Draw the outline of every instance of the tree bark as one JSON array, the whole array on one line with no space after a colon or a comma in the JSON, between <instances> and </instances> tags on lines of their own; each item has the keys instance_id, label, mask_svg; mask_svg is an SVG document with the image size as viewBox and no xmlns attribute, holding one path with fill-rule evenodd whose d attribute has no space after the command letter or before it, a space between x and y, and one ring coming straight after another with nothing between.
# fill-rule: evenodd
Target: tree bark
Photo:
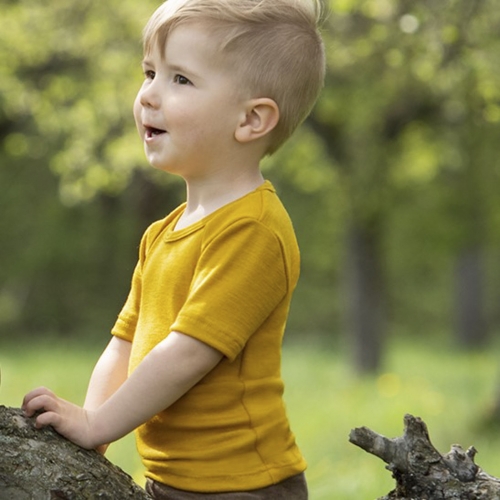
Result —
<instances>
[{"instance_id":1,"label":"tree bark","mask_svg":"<svg viewBox=\"0 0 500 500\"><path fill-rule=\"evenodd\" d=\"M465 348L477 348L482 347L487 344L488 336L487 327L483 311L484 295L483 291L484 285L484 278L482 270L482 265L481 246L478 244L473 244L468 247L463 249L457 258L456 269L456 294L455 298L456 310L456 334L459 345Z\"/></svg>"},{"instance_id":2,"label":"tree bark","mask_svg":"<svg viewBox=\"0 0 500 500\"><path fill-rule=\"evenodd\" d=\"M500 500L500 480L485 473L474 461L476 450L472 447L465 451L458 445L453 445L449 453L443 456L435 449L430 440L426 424L420 419L407 414L404 419L405 429L402 437L391 439L384 437L365 427L353 429L349 437L350 442L381 459L388 464L387 469L391 471L396 481L396 489L378 500Z\"/></svg>"},{"instance_id":3,"label":"tree bark","mask_svg":"<svg viewBox=\"0 0 500 500\"><path fill-rule=\"evenodd\" d=\"M375 373L381 366L384 340L385 320L383 274L379 247L381 238L377 223L370 224L366 222L353 222L349 228L348 241L348 249L347 284L349 291L348 319L349 331L354 367L358 373Z\"/></svg>"},{"instance_id":4,"label":"tree bark","mask_svg":"<svg viewBox=\"0 0 500 500\"><path fill-rule=\"evenodd\" d=\"M133 482L132 478L96 451L82 449L56 433L52 428L35 429L33 419L25 418L21 410L0 406L0 500L125 500L129 499L140 500L150 499L149 495L141 488Z\"/></svg>"}]
</instances>

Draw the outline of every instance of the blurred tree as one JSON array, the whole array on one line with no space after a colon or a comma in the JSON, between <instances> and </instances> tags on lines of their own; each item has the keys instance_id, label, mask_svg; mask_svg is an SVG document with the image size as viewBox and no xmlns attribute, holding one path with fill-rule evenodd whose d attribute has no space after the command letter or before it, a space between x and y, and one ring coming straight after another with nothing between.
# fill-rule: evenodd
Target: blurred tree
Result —
<instances>
[{"instance_id":1,"label":"blurred tree","mask_svg":"<svg viewBox=\"0 0 500 500\"><path fill-rule=\"evenodd\" d=\"M117 309L123 300L141 231L153 220L162 216L181 199L182 191L174 178L159 175L147 167L131 114L132 103L142 79L140 33L145 22L159 2L112 1L103 3L55 0L51 2L28 0L13 2L0 0L0 181L13 195L0 200L4 212L9 214L0 230L0 238L7 242L0 251L7 265L0 271L0 327L6 332L13 327L34 331L69 332L101 325L103 316L109 323ZM311 134L303 133L296 144L281 154L289 166L277 175L276 162L268 162L268 173L274 176L282 191L288 191L288 204L295 208L294 193L304 196L310 216L316 207L329 202L312 191L331 185L331 175L319 146ZM312 276L299 294L292 324L322 330L326 328L324 317L331 317L330 300L321 299L321 315L316 306L318 294L315 279L321 277L321 289L331 293L333 276L330 270L326 279L321 271L332 267L326 248L332 244L328 229L318 225L315 231L301 237L304 249L303 260L307 273ZM306 171L297 161L298 157L314 166ZM31 218L25 212L22 199L30 201ZM301 319L303 312L316 323ZM20 252L20 241L30 241ZM295 216L305 218L298 210Z\"/></svg>"},{"instance_id":2,"label":"blurred tree","mask_svg":"<svg viewBox=\"0 0 500 500\"><path fill-rule=\"evenodd\" d=\"M3 187L0 203L3 215L0 225L0 256L4 264L0 270L0 327L6 334L14 328L34 332L47 331L68 333L109 327L125 297L140 235L146 224L179 202L179 196L169 184L160 186L140 168L144 164L141 145L134 128L131 110L136 91L142 81L140 32L145 21L157 2L112 1L103 3L29 0L12 2L0 1L0 183ZM128 183L131 187L120 198L115 197Z\"/></svg>"},{"instance_id":3,"label":"blurred tree","mask_svg":"<svg viewBox=\"0 0 500 500\"><path fill-rule=\"evenodd\" d=\"M457 336L466 347L487 340L486 286L491 290L490 264L482 256L495 254L500 243L497 218L500 208L496 192L500 171L496 145L500 120L499 41L496 35L500 14L494 1L326 0L330 9L324 25L328 64L326 87L313 115L280 152L265 162L265 173L274 182L294 220L302 252L302 276L290 318L290 328L308 334L347 330L355 365L359 371L376 371L383 361L384 337L391 327L420 334L449 328L453 297ZM141 81L141 28L159 2L48 0L0 0L0 207L4 215L0 223L0 327L68 332L111 324L127 290L139 238L144 227L179 202L183 192L174 178L162 176L147 168L131 115L131 105Z\"/></svg>"},{"instance_id":4,"label":"blurred tree","mask_svg":"<svg viewBox=\"0 0 500 500\"><path fill-rule=\"evenodd\" d=\"M142 77L140 67L141 54L140 35L143 24L156 2L111 1L97 3L88 1L70 2L61 0L49 1L24 0L15 2L1 1L2 15L0 19L0 103L5 155L49 159L50 168L60 176L60 197L65 204L71 205L90 198L100 191L112 194L121 191L130 179L133 170L143 163L140 146L130 121L133 100Z\"/></svg>"},{"instance_id":5,"label":"blurred tree","mask_svg":"<svg viewBox=\"0 0 500 500\"><path fill-rule=\"evenodd\" d=\"M441 190L451 176L457 185L447 202L462 214L450 230L458 232L454 247L457 254L457 328L462 342L469 345L479 343L486 337L482 306L481 255L484 243L484 228L488 214L486 208L491 191L488 187L498 174L498 164L491 139L498 128L498 92L492 84L498 76L498 44L495 35L499 20L495 2L485 0L468 3L449 0L445 2L378 0L330 0L331 11L325 23L328 63L326 88L310 123L323 140L343 183L348 200L346 273L350 299L348 330L353 344L354 364L361 371L374 371L380 366L384 333L387 329L387 255L386 248L388 226L395 209L400 209L405 196L415 189ZM447 233L446 218L441 218L441 230Z\"/></svg>"}]
</instances>

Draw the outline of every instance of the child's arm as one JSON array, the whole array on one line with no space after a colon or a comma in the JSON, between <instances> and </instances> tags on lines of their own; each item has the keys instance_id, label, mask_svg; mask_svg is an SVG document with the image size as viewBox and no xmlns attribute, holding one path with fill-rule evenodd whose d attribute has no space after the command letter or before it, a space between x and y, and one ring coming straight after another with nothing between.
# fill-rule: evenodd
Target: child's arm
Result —
<instances>
[{"instance_id":1,"label":"child's arm","mask_svg":"<svg viewBox=\"0 0 500 500\"><path fill-rule=\"evenodd\" d=\"M115 392L123 383L127 379L128 367L131 349L131 342L113 336L97 362L92 374L87 391L85 402L83 407L88 410L95 410Z\"/></svg>"},{"instance_id":2,"label":"child's arm","mask_svg":"<svg viewBox=\"0 0 500 500\"><path fill-rule=\"evenodd\" d=\"M131 342L113 336L97 362L93 371L88 387L85 402L83 407L87 410L96 410L120 387L127 378L129 361L131 349ZM107 450L108 443L98 447L98 451L103 453Z\"/></svg>"},{"instance_id":3,"label":"child's arm","mask_svg":"<svg viewBox=\"0 0 500 500\"><path fill-rule=\"evenodd\" d=\"M51 425L60 433L83 448L94 448L120 438L175 402L217 365L223 356L219 351L193 338L173 331L147 355L139 366L111 397L95 410L84 409L57 397L45 388L39 388L26 395L23 402L23 408L27 416L31 416L38 410L46 410L36 418L36 425L40 427Z\"/></svg>"}]
</instances>

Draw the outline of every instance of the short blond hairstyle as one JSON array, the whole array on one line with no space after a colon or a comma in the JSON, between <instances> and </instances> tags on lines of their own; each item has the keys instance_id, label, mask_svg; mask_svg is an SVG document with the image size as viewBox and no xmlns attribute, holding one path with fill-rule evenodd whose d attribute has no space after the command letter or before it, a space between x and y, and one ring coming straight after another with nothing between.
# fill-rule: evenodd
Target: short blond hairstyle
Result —
<instances>
[{"instance_id":1,"label":"short blond hairstyle","mask_svg":"<svg viewBox=\"0 0 500 500\"><path fill-rule=\"evenodd\" d=\"M271 133L267 154L272 154L282 145L309 114L323 85L325 72L325 58L323 42L318 28L321 12L319 0L167 0L153 14L144 29L144 50L147 54L156 42L163 53L170 31L179 25L194 22L201 23L209 29L225 61L233 68L242 86L250 91L254 97L267 97L275 100L280 112L280 118L276 127Z\"/></svg>"}]
</instances>

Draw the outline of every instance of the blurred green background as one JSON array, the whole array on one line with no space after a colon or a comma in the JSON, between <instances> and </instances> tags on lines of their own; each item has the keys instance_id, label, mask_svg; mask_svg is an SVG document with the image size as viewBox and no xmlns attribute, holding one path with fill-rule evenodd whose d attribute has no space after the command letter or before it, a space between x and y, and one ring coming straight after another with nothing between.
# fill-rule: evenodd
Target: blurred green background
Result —
<instances>
[{"instance_id":1,"label":"blurred green background","mask_svg":"<svg viewBox=\"0 0 500 500\"><path fill-rule=\"evenodd\" d=\"M302 276L293 302L284 357L287 398L296 435L309 461L312 499L374 498L388 492L392 482L382 463L347 443L348 428L363 425L393 435L401 434L404 412L414 412L429 422L443 453L453 441L479 448L478 462L491 474L500 474L488 457L498 439L493 424L500 419L500 381L497 370L500 317L500 37L500 10L495 0L420 0L325 0L323 29L328 61L326 86L312 116L281 151L264 162L264 173L274 184L293 218L302 253ZM141 233L152 221L162 217L185 198L182 182L147 167L130 109L142 80L140 31L159 1L0 0L0 360L3 378L0 403L17 405L30 387L43 383L79 401L91 370L127 294ZM135 476L139 466L133 461L124 465ZM116 458L135 454L130 440L128 452L117 452Z\"/></svg>"}]
</instances>

